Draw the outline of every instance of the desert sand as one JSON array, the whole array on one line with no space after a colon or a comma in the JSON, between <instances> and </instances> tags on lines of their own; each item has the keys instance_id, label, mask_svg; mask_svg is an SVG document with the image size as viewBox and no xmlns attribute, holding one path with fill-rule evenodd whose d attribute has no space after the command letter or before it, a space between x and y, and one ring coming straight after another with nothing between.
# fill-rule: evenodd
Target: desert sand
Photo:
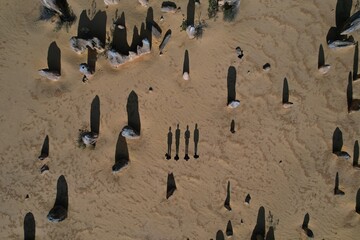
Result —
<instances>
[{"instance_id":1,"label":"desert sand","mask_svg":"<svg viewBox=\"0 0 360 240\"><path fill-rule=\"evenodd\" d=\"M232 223L234 239L249 239L255 226L259 208L263 205L267 218L271 210L275 239L307 239L301 227L306 212L310 215L309 226L317 239L346 240L357 239L360 234L360 215L355 212L355 197L360 184L360 172L352 167L352 159L345 160L332 153L332 139L334 130L339 127L343 135L343 150L353 155L354 142L360 138L359 112L347 112L346 90L349 72L353 67L354 48L332 50L327 47L326 36L330 27L335 26L335 14L336 0L318 1L242 0L239 13L233 22L224 22L220 11L216 20L207 18L208 1L202 0L196 10L195 19L204 19L208 25L201 39L190 39L180 27L188 1L175 1L182 11L173 14L160 12L161 0L149 0L154 17L164 33L171 28L171 37L160 57L159 50L160 41L153 37L151 53L117 68L111 67L103 55L98 58L95 75L84 85L78 64L86 62L87 54L78 55L70 49L69 39L77 34L78 21L68 30L54 31L54 23L39 21L40 1L23 1L1 0L0 6L0 77L1 81L0 140L1 163L0 186L0 239L23 239L23 224L25 215L31 211L36 222L36 239L172 240L187 239L195 240L214 239L219 229L225 232L228 221ZM116 174L112 173L117 139L121 130L127 123L126 102L131 91L135 91L138 96L141 125L140 139L127 140L130 165ZM120 0L118 5L106 6L102 0L96 0L96 11L106 11L108 32L116 11L125 14L128 42L131 43L134 25L139 28L145 20L148 10L136 1ZM97 94L100 100L100 133L95 149L77 147L78 129L89 126L91 102ZM57 178L65 176L68 185L69 205L67 219L58 223L49 222L46 216L55 203ZM38 75L38 70L47 67L47 50L54 40L61 51L61 78L56 83ZM165 159L169 126L175 132L176 124L181 125L180 161ZM227 107L227 74L230 65L236 68L236 97L241 103L235 110ZM78 19L82 11L89 9L90 15L95 11L90 0L67 0ZM318 70L318 51L321 43L324 49L326 63L331 65L330 71L323 76ZM289 100L295 104L286 110L282 105L282 90L285 76L289 86ZM170 198L166 199L167 173L174 173L177 188ZM49 136L50 149L48 159L38 160L45 135ZM189 52L190 80L184 81L182 75L185 49ZM190 130L189 162L184 160L184 134L187 124ZM194 153L193 132L196 123L199 130L198 160L192 157ZM228 180L231 184L231 212L224 208ZM344 196L333 195L336 172L340 176L340 189L345 192ZM360 83L353 82L354 98L360 98ZM239 60L235 50L239 45L245 56ZM46 163L50 171L41 175L40 168ZM235 119L235 134L230 133L230 122ZM271 69L265 72L262 68L265 63L270 63ZM247 194L251 195L250 205L244 204ZM360 40L360 32L353 32L355 40ZM270 220L266 219L266 231L271 225ZM356 12L354 0L351 13ZM176 149L173 141L172 153Z\"/></svg>"}]
</instances>

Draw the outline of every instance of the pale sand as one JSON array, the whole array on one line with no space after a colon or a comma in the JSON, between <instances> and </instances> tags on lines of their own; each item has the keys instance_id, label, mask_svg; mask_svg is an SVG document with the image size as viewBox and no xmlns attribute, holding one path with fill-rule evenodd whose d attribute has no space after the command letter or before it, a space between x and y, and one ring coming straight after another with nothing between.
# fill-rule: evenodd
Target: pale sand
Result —
<instances>
[{"instance_id":1,"label":"pale sand","mask_svg":"<svg viewBox=\"0 0 360 240\"><path fill-rule=\"evenodd\" d=\"M190 239L198 240L215 238L217 230L225 231L227 222L231 219L234 230L233 239L249 239L255 226L259 207L264 206L268 217L268 210L280 221L275 230L276 239L305 239L301 226L305 212L310 214L309 226L317 239L355 239L360 233L360 215L355 213L355 196L360 184L360 172L352 168L352 160L339 160L332 152L332 134L337 126L343 131L344 149L352 155L354 141L360 138L359 113L347 114L346 95L347 77L353 63L353 48L330 52L326 43L326 35L330 27L335 25L335 0L281 1L276 0L242 1L239 14L233 23L223 23L221 12L217 21L210 20L201 40L189 40L185 32L180 32L182 13L186 14L187 1L175 1L183 12L175 14L160 13L161 0L150 0L155 20L162 28L163 33L172 28L172 36L161 57L158 51L159 42L153 41L152 53L117 69L112 69L104 58L98 61L95 76L84 85L77 65L86 61L86 54L78 55L69 48L69 38L77 35L77 23L68 31L53 32L54 24L34 21L39 17L39 1L26 1L0 0L0 73L1 85L0 132L1 171L0 178L0 239L23 239L23 219L28 211L33 212L36 222L36 239L114 239L129 240L142 239L167 240ZM128 141L130 165L120 173L112 174L117 137L122 127L127 124L126 103L128 94L133 90L138 94L142 131L141 139ZM89 124L90 106L95 95L99 96L101 104L101 118L100 135L95 150L77 148L76 141L78 129ZM55 202L57 178L63 174L66 178L69 190L69 211L67 220L56 224L49 222L46 217ZM61 50L62 77L58 82L50 82L40 77L37 71L48 66L46 61L49 44L55 40ZM128 40L131 44L133 25L139 26L145 19L147 10L135 1L121 0L118 6L120 12L125 11ZM174 131L178 122L181 128L180 162L165 160L167 130L170 125ZM229 65L235 66L237 73L237 97L242 103L237 109L227 109L226 77ZM184 133L187 123L191 129L190 155L193 155L193 130L196 122L200 129L199 160L184 161ZM319 44L324 45L325 59L332 67L326 75L319 74L317 66ZM292 108L284 109L281 102L283 78L288 78ZM189 82L182 79L183 54L186 48L189 52L191 73ZM172 197L166 200L166 182L169 171L174 173L177 189ZM78 18L82 10L90 8L91 2L86 0L68 1ZM46 135L50 137L50 155L44 162L37 159ZM340 175L340 187L346 196L333 196L334 178L337 171ZM223 207L228 180L231 184L231 213ZM108 29L116 7L106 8ZM207 19L207 0L202 0L201 10L203 19ZM244 49L244 57L240 61L235 54L237 45ZM236 120L236 134L231 134L229 130L232 118ZM42 176L39 169L46 162L51 170ZM360 97L360 84L354 83L354 98ZM102 0L97 0L97 9L104 10L106 6ZM261 67L267 62L271 64L271 70L265 73ZM248 192L252 198L249 207L243 203ZM359 33L354 33L355 40L359 39ZM151 85L153 93L146 91ZM161 14L166 19L159 22ZM24 200L27 193L31 198Z\"/></svg>"}]
</instances>

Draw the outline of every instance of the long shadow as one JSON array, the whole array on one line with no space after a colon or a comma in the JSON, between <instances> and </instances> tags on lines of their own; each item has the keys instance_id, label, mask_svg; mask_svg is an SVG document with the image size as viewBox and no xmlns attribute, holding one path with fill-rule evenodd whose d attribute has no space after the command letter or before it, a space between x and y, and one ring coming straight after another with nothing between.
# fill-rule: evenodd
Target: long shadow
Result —
<instances>
[{"instance_id":1,"label":"long shadow","mask_svg":"<svg viewBox=\"0 0 360 240\"><path fill-rule=\"evenodd\" d=\"M303 224L302 223L302 228L308 237L313 238L314 236L313 232L312 231L308 226L310 219L310 217L308 213L306 213L304 217Z\"/></svg>"},{"instance_id":2,"label":"long shadow","mask_svg":"<svg viewBox=\"0 0 360 240\"><path fill-rule=\"evenodd\" d=\"M93 100L91 104L90 119L90 124L91 132L98 134L99 134L100 122L100 100L98 96L99 95L96 95Z\"/></svg>"},{"instance_id":3,"label":"long shadow","mask_svg":"<svg viewBox=\"0 0 360 240\"><path fill-rule=\"evenodd\" d=\"M236 132L235 129L235 121L233 118L230 125L230 131L231 133L235 133Z\"/></svg>"},{"instance_id":4,"label":"long shadow","mask_svg":"<svg viewBox=\"0 0 360 240\"><path fill-rule=\"evenodd\" d=\"M287 78L284 78L283 85L282 101L283 105L284 104L289 102L289 88Z\"/></svg>"},{"instance_id":5,"label":"long shadow","mask_svg":"<svg viewBox=\"0 0 360 240\"><path fill-rule=\"evenodd\" d=\"M225 239L224 232L223 234L222 230L218 230L216 234L216 240L224 240Z\"/></svg>"},{"instance_id":6,"label":"long shadow","mask_svg":"<svg viewBox=\"0 0 360 240\"><path fill-rule=\"evenodd\" d=\"M274 229L272 226L270 226L268 231L266 235L266 239L264 240L275 240Z\"/></svg>"},{"instance_id":7,"label":"long shadow","mask_svg":"<svg viewBox=\"0 0 360 240\"><path fill-rule=\"evenodd\" d=\"M356 195L356 205L355 209L358 214L360 214L360 188L359 188Z\"/></svg>"},{"instance_id":8,"label":"long shadow","mask_svg":"<svg viewBox=\"0 0 360 240\"><path fill-rule=\"evenodd\" d=\"M333 153L340 152L342 148L343 144L343 140L342 131L337 127L334 132L333 135L333 150L332 148Z\"/></svg>"},{"instance_id":9,"label":"long shadow","mask_svg":"<svg viewBox=\"0 0 360 240\"><path fill-rule=\"evenodd\" d=\"M115 27L113 34L113 39L111 44L111 48L124 55L128 55L130 47L129 47L127 39L127 29L125 23L125 15L123 11L121 15L121 16L115 20L114 24L117 26L121 25L124 28Z\"/></svg>"},{"instance_id":10,"label":"long shadow","mask_svg":"<svg viewBox=\"0 0 360 240\"><path fill-rule=\"evenodd\" d=\"M199 133L198 125L196 124L195 123L194 136L194 157L195 159L199 158L198 151L198 146L200 134Z\"/></svg>"},{"instance_id":11,"label":"long shadow","mask_svg":"<svg viewBox=\"0 0 360 240\"><path fill-rule=\"evenodd\" d=\"M353 90L352 83L353 81L352 74L353 73L349 72L348 80L347 91L347 102L348 110L349 114L351 112L351 108L353 100Z\"/></svg>"},{"instance_id":12,"label":"long shadow","mask_svg":"<svg viewBox=\"0 0 360 240\"><path fill-rule=\"evenodd\" d=\"M92 49L88 48L88 52L87 63L89 67L91 72L94 73L96 68L97 54L97 53L95 49Z\"/></svg>"},{"instance_id":13,"label":"long shadow","mask_svg":"<svg viewBox=\"0 0 360 240\"><path fill-rule=\"evenodd\" d=\"M141 127L139 111L138 102L138 98L137 94L133 91L132 90L128 97L127 104L128 124L139 136L141 132Z\"/></svg>"},{"instance_id":14,"label":"long shadow","mask_svg":"<svg viewBox=\"0 0 360 240\"><path fill-rule=\"evenodd\" d=\"M79 38L88 39L95 37L99 39L101 43L105 44L106 38L106 29L107 15L105 11L98 11L93 18L94 19L89 19L88 15L86 10L83 10L80 16L77 35Z\"/></svg>"},{"instance_id":15,"label":"long shadow","mask_svg":"<svg viewBox=\"0 0 360 240\"><path fill-rule=\"evenodd\" d=\"M47 134L46 136L43 143L41 150L40 155L38 158L39 160L43 160L49 156L49 138Z\"/></svg>"},{"instance_id":16,"label":"long shadow","mask_svg":"<svg viewBox=\"0 0 360 240\"><path fill-rule=\"evenodd\" d=\"M77 32L77 37L84 39L88 39L92 37L91 34L91 30L90 32L91 26L91 21L88 16L86 10L83 10L80 15L79 20L79 22Z\"/></svg>"},{"instance_id":17,"label":"long shadow","mask_svg":"<svg viewBox=\"0 0 360 240\"><path fill-rule=\"evenodd\" d=\"M190 25L194 26L195 14L195 0L189 0L187 7L187 16L186 23L187 21L187 26L191 26Z\"/></svg>"},{"instance_id":18,"label":"long shadow","mask_svg":"<svg viewBox=\"0 0 360 240\"><path fill-rule=\"evenodd\" d=\"M174 159L177 161L178 159L179 161L179 152L180 140L181 130L180 132L179 124L177 124L177 129L175 131L175 141L176 151Z\"/></svg>"},{"instance_id":19,"label":"long shadow","mask_svg":"<svg viewBox=\"0 0 360 240\"><path fill-rule=\"evenodd\" d=\"M29 212L25 215L24 220L24 227L23 225L24 231L24 240L35 240L36 226L35 220L33 214L30 212Z\"/></svg>"},{"instance_id":20,"label":"long shadow","mask_svg":"<svg viewBox=\"0 0 360 240\"><path fill-rule=\"evenodd\" d=\"M112 168L113 173L114 172L117 172L121 170L122 168L126 167L129 163L129 156L128 147L127 145L126 138L121 135L121 131L120 133L117 141L115 152L115 163Z\"/></svg>"},{"instance_id":21,"label":"long shadow","mask_svg":"<svg viewBox=\"0 0 360 240\"><path fill-rule=\"evenodd\" d=\"M54 41L49 45L48 52L47 61L48 65L48 69L51 71L57 71L60 75L61 73L61 51L59 47L57 45L55 41Z\"/></svg>"},{"instance_id":22,"label":"long shadow","mask_svg":"<svg viewBox=\"0 0 360 240\"><path fill-rule=\"evenodd\" d=\"M151 7L149 7L147 13L146 19L145 21L146 27L145 36L148 40L150 44L150 50L152 47L152 29L154 25L154 21L153 8Z\"/></svg>"},{"instance_id":23,"label":"long shadow","mask_svg":"<svg viewBox=\"0 0 360 240\"><path fill-rule=\"evenodd\" d=\"M358 67L359 55L358 42L356 42L354 53L353 70L353 81L356 81L357 80L359 76L358 75Z\"/></svg>"},{"instance_id":24,"label":"long shadow","mask_svg":"<svg viewBox=\"0 0 360 240\"><path fill-rule=\"evenodd\" d=\"M227 99L227 105L231 103L233 101L235 101L236 97L236 89L235 91L236 83L236 70L234 66L230 66L228 70L227 81L228 96Z\"/></svg>"},{"instance_id":25,"label":"long shadow","mask_svg":"<svg viewBox=\"0 0 360 240\"><path fill-rule=\"evenodd\" d=\"M167 135L167 145L168 145L167 149L167 153L165 155L167 160L170 160L171 158L171 151L172 141L173 135L171 131L171 127L169 127L169 131Z\"/></svg>"},{"instance_id":26,"label":"long shadow","mask_svg":"<svg viewBox=\"0 0 360 240\"><path fill-rule=\"evenodd\" d=\"M185 154L184 158L187 162L190 158L188 154L189 147L190 137L190 133L188 125L187 124L186 130L184 134L185 142Z\"/></svg>"},{"instance_id":27,"label":"long shadow","mask_svg":"<svg viewBox=\"0 0 360 240\"><path fill-rule=\"evenodd\" d=\"M337 171L336 175L335 180L334 195L344 195L345 193L341 190L339 188L339 175Z\"/></svg>"},{"instance_id":28,"label":"long shadow","mask_svg":"<svg viewBox=\"0 0 360 240\"><path fill-rule=\"evenodd\" d=\"M264 239L265 237L265 211L264 207L261 206L259 209L257 218L257 222L255 227L252 233L251 240Z\"/></svg>"},{"instance_id":29,"label":"long shadow","mask_svg":"<svg viewBox=\"0 0 360 240\"><path fill-rule=\"evenodd\" d=\"M226 235L229 237L233 235L233 229L232 224L230 219L227 224L226 231Z\"/></svg>"},{"instance_id":30,"label":"long shadow","mask_svg":"<svg viewBox=\"0 0 360 240\"><path fill-rule=\"evenodd\" d=\"M175 179L173 173L169 173L168 175L167 182L167 186L166 199L167 199L171 196L172 196L174 192L177 188L176 187Z\"/></svg>"},{"instance_id":31,"label":"long shadow","mask_svg":"<svg viewBox=\"0 0 360 240\"><path fill-rule=\"evenodd\" d=\"M353 167L359 168L360 167L358 162L359 158L359 147L358 140L356 140L354 144L353 162Z\"/></svg>"},{"instance_id":32,"label":"long shadow","mask_svg":"<svg viewBox=\"0 0 360 240\"><path fill-rule=\"evenodd\" d=\"M130 46L130 49L129 50L136 53L137 51L137 46L139 46L142 42L141 36L140 36L138 28L135 26L134 25L133 31L133 35L132 42Z\"/></svg>"},{"instance_id":33,"label":"long shadow","mask_svg":"<svg viewBox=\"0 0 360 240\"><path fill-rule=\"evenodd\" d=\"M159 44L159 49L161 55L162 53L162 52L165 47L170 39L172 32L170 28L165 34L163 39L160 45Z\"/></svg>"},{"instance_id":34,"label":"long shadow","mask_svg":"<svg viewBox=\"0 0 360 240\"><path fill-rule=\"evenodd\" d=\"M183 73L188 72L186 73L190 74L189 63L189 57L188 50L185 50L184 56L183 69Z\"/></svg>"},{"instance_id":35,"label":"long shadow","mask_svg":"<svg viewBox=\"0 0 360 240\"><path fill-rule=\"evenodd\" d=\"M230 181L228 181L227 187L227 191L226 198L224 202L224 207L229 211L233 210L232 209L230 205Z\"/></svg>"},{"instance_id":36,"label":"long shadow","mask_svg":"<svg viewBox=\"0 0 360 240\"><path fill-rule=\"evenodd\" d=\"M337 0L335 16L336 20L336 25L337 29L341 30L344 26L346 22L350 17L351 10L352 6L352 0Z\"/></svg>"},{"instance_id":37,"label":"long shadow","mask_svg":"<svg viewBox=\"0 0 360 240\"><path fill-rule=\"evenodd\" d=\"M54 222L58 222L62 221L67 217L68 207L68 186L65 178L62 174L58 179L57 184L57 192L55 202L53 207L50 211L47 217L50 221Z\"/></svg>"},{"instance_id":38,"label":"long shadow","mask_svg":"<svg viewBox=\"0 0 360 240\"><path fill-rule=\"evenodd\" d=\"M318 68L319 68L325 65L325 59L324 50L322 44L320 44L319 48L318 63Z\"/></svg>"}]
</instances>

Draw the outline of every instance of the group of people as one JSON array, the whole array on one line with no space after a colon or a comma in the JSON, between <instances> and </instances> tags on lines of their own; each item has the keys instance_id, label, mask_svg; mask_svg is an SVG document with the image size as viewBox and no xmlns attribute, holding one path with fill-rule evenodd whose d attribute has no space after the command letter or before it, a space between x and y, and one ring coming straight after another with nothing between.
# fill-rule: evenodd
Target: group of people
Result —
<instances>
[{"instance_id":1,"label":"group of people","mask_svg":"<svg viewBox=\"0 0 360 240\"><path fill-rule=\"evenodd\" d=\"M184 160L188 161L190 159L189 154L189 144L191 135L190 132L189 127L187 124L186 130L184 134L185 142L185 151ZM167 152L165 155L166 159L169 160L173 157L171 152L173 139L173 135L171 129L171 127L169 127L169 131L167 135L167 146L168 144ZM180 138L181 132L179 128L179 124L177 124L177 127L175 131L175 142L176 150L174 158L175 160L179 160L179 154ZM197 124L195 124L194 135L193 139L194 141L194 157L195 159L199 158L198 151L199 134L199 130Z\"/></svg>"}]
</instances>

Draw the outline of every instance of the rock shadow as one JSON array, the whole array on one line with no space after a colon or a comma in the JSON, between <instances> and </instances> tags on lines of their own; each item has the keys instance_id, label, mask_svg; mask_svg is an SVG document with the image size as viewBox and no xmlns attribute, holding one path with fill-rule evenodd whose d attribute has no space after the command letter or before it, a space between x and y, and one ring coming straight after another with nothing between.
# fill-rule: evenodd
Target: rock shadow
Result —
<instances>
[{"instance_id":1,"label":"rock shadow","mask_svg":"<svg viewBox=\"0 0 360 240\"><path fill-rule=\"evenodd\" d=\"M264 239L265 237L265 211L264 207L261 206L258 211L257 222L255 227L253 231L251 236L251 240Z\"/></svg>"},{"instance_id":2,"label":"rock shadow","mask_svg":"<svg viewBox=\"0 0 360 240\"><path fill-rule=\"evenodd\" d=\"M186 71L189 75L190 74L189 63L189 57L188 50L185 50L184 56L183 69L183 75Z\"/></svg>"},{"instance_id":3,"label":"rock shadow","mask_svg":"<svg viewBox=\"0 0 360 240\"><path fill-rule=\"evenodd\" d=\"M333 153L341 152L341 151L343 144L343 140L342 131L337 127L334 132L333 135L333 150L332 148Z\"/></svg>"},{"instance_id":4,"label":"rock shadow","mask_svg":"<svg viewBox=\"0 0 360 240\"><path fill-rule=\"evenodd\" d=\"M91 132L98 134L99 134L100 124L100 100L98 96L99 95L96 95L93 100L91 104L90 119L90 124Z\"/></svg>"},{"instance_id":5,"label":"rock shadow","mask_svg":"<svg viewBox=\"0 0 360 240\"><path fill-rule=\"evenodd\" d=\"M318 69L323 66L325 65L325 57L324 50L322 45L321 43L319 47L318 62Z\"/></svg>"},{"instance_id":6,"label":"rock shadow","mask_svg":"<svg viewBox=\"0 0 360 240\"><path fill-rule=\"evenodd\" d=\"M187 6L187 16L186 23L187 21L187 26L194 26L195 18L195 0L189 0Z\"/></svg>"},{"instance_id":7,"label":"rock shadow","mask_svg":"<svg viewBox=\"0 0 360 240\"><path fill-rule=\"evenodd\" d=\"M67 218L68 212L68 186L65 178L62 174L58 179L57 184L57 192L55 202L53 207L50 211L47 216L48 220L54 222L58 222L62 221Z\"/></svg>"},{"instance_id":8,"label":"rock shadow","mask_svg":"<svg viewBox=\"0 0 360 240\"><path fill-rule=\"evenodd\" d=\"M232 209L230 205L230 181L228 181L227 187L227 191L226 198L224 202L224 207L229 211L233 210Z\"/></svg>"},{"instance_id":9,"label":"rock shadow","mask_svg":"<svg viewBox=\"0 0 360 240\"><path fill-rule=\"evenodd\" d=\"M35 220L33 214L30 212L29 212L25 215L24 220L24 227L23 225L24 231L24 240L35 240L36 226Z\"/></svg>"},{"instance_id":10,"label":"rock shadow","mask_svg":"<svg viewBox=\"0 0 360 240\"><path fill-rule=\"evenodd\" d=\"M122 136L121 132L120 131L117 142L115 152L115 163L112 168L113 173L118 172L121 170L129 164L129 155L127 143L126 138Z\"/></svg>"},{"instance_id":11,"label":"rock shadow","mask_svg":"<svg viewBox=\"0 0 360 240\"><path fill-rule=\"evenodd\" d=\"M127 41L127 29L125 23L125 15L123 11L121 15L121 16L114 21L115 28L114 29L113 33L113 37L111 45L111 48L115 50L117 52L124 55L129 55L129 51L130 49L129 45Z\"/></svg>"},{"instance_id":12,"label":"rock shadow","mask_svg":"<svg viewBox=\"0 0 360 240\"><path fill-rule=\"evenodd\" d=\"M131 91L131 92L128 97L127 104L126 109L127 107L128 122L128 126L130 126L139 136L141 132L141 125L139 111L138 101L138 97L135 91Z\"/></svg>"},{"instance_id":13,"label":"rock shadow","mask_svg":"<svg viewBox=\"0 0 360 240\"><path fill-rule=\"evenodd\" d=\"M227 91L228 89L227 105L228 105L232 102L236 100L236 70L234 66L230 66L228 70L227 81Z\"/></svg>"},{"instance_id":14,"label":"rock shadow","mask_svg":"<svg viewBox=\"0 0 360 240\"><path fill-rule=\"evenodd\" d=\"M168 175L167 182L167 186L166 199L169 199L170 196L172 196L176 189L177 189L174 176L173 173L169 173Z\"/></svg>"},{"instance_id":15,"label":"rock shadow","mask_svg":"<svg viewBox=\"0 0 360 240\"><path fill-rule=\"evenodd\" d=\"M49 138L47 134L45 138L46 139L44 139L40 154L38 158L39 160L43 160L49 156Z\"/></svg>"},{"instance_id":16,"label":"rock shadow","mask_svg":"<svg viewBox=\"0 0 360 240\"><path fill-rule=\"evenodd\" d=\"M47 59L48 69L51 71L55 71L61 75L61 51L59 47L57 45L55 41L53 41L49 46L48 50L48 54Z\"/></svg>"}]
</instances>

